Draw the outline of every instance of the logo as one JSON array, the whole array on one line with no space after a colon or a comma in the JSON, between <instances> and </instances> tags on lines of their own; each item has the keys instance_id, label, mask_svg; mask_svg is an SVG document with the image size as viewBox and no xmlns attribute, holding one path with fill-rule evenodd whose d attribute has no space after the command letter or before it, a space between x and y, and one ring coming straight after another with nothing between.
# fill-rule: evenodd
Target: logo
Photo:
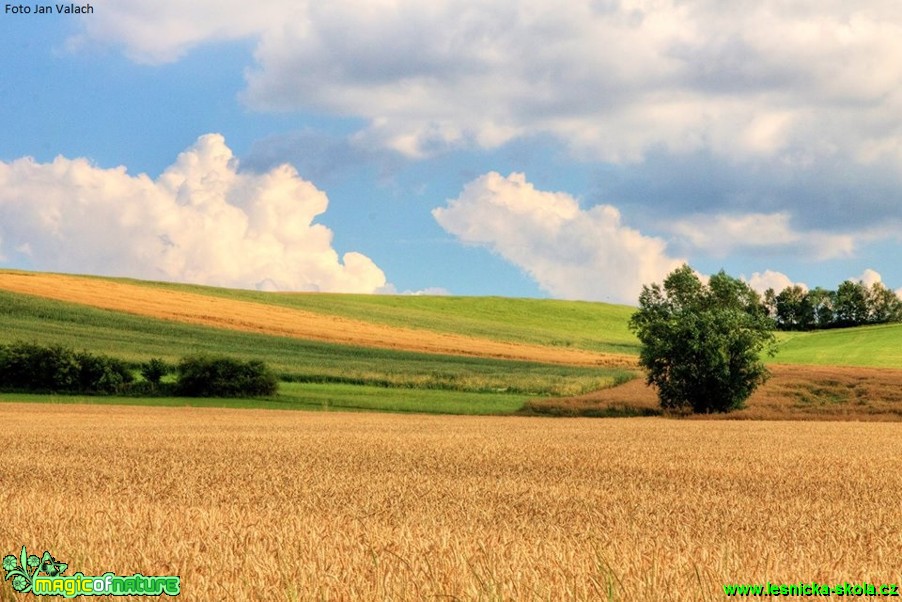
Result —
<instances>
[{"instance_id":1,"label":"logo","mask_svg":"<svg viewBox=\"0 0 902 602\"><path fill-rule=\"evenodd\" d=\"M68 567L67 563L59 562L46 550L42 556L29 555L24 545L18 557L12 554L3 557L2 568L6 571L5 580L11 582L12 587L16 592L47 596L61 596L67 598L78 596L102 596L106 595L121 596L159 596L165 594L172 596L180 595L180 576L145 576L137 573L130 576L122 576L107 572L100 576L87 576L80 572L70 576L63 575Z\"/></svg>"}]
</instances>

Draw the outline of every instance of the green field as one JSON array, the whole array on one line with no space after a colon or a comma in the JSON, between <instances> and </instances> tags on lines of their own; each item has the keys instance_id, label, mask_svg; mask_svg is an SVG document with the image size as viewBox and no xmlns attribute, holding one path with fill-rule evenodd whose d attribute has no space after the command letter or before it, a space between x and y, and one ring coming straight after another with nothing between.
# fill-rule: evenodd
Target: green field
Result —
<instances>
[{"instance_id":1,"label":"green field","mask_svg":"<svg viewBox=\"0 0 902 602\"><path fill-rule=\"evenodd\" d=\"M902 324L883 325L800 333L781 333L778 355L772 361L781 363L792 364L902 368Z\"/></svg>"},{"instance_id":2,"label":"green field","mask_svg":"<svg viewBox=\"0 0 902 602\"><path fill-rule=\"evenodd\" d=\"M635 307L578 301L484 297L337 294L327 293L275 293L127 279L111 279L133 284L282 306L393 326L416 328L496 340L559 347L571 347L593 351L638 355L639 343L627 326ZM789 332L778 333L778 353L770 362L791 364L886 367L902 367L902 324L797 333Z\"/></svg>"},{"instance_id":3,"label":"green field","mask_svg":"<svg viewBox=\"0 0 902 602\"><path fill-rule=\"evenodd\" d=\"M212 398L101 396L0 393L0 401L71 404L79 403L179 407L216 407L283 410L321 410L410 412L444 414L481 415L510 414L520 409L528 396L509 393L484 393L450 390L439 390L380 387L359 385L282 382L277 396L269 398L244 399Z\"/></svg>"},{"instance_id":4,"label":"green field","mask_svg":"<svg viewBox=\"0 0 902 602\"><path fill-rule=\"evenodd\" d=\"M108 279L138 285L275 305L392 326L429 330L501 341L576 348L609 353L638 354L639 343L626 325L635 308L629 306L577 301L491 297L338 294L334 293L275 293L127 279Z\"/></svg>"},{"instance_id":5,"label":"green field","mask_svg":"<svg viewBox=\"0 0 902 602\"><path fill-rule=\"evenodd\" d=\"M248 402L255 407L379 409L393 411L425 411L443 413L487 414L516 412L529 398L578 394L613 385L631 378L633 374L621 369L568 366L486 358L430 354L349 346L177 323L0 291L0 344L21 340L43 344L59 344L113 356L131 362L134 366L155 356L173 363L185 355L197 353L221 354L264 361L278 373L283 383L278 400ZM150 403L138 398L96 398L101 402ZM238 406L242 403L216 400L207 404ZM172 400L175 405L185 405L184 400ZM166 404L159 398L152 403ZM56 401L72 401L61 397Z\"/></svg>"},{"instance_id":6,"label":"green field","mask_svg":"<svg viewBox=\"0 0 902 602\"><path fill-rule=\"evenodd\" d=\"M192 405L223 405L239 407L373 409L449 413L511 413L533 398L576 395L622 383L636 375L625 369L583 367L357 347L178 323L39 298L0 290L0 344L20 340L45 344L59 344L122 358L134 366L155 356L173 363L192 353L222 354L267 362L280 376L283 385L277 399L247 401L193 400ZM437 331L502 341L638 355L638 343L626 325L634 308L596 303L490 297L401 296L273 293L119 279L128 283L289 307L388 325ZM779 351L771 363L902 368L902 325L893 325L778 335ZM186 405L184 399L107 398L97 402Z\"/></svg>"}]
</instances>

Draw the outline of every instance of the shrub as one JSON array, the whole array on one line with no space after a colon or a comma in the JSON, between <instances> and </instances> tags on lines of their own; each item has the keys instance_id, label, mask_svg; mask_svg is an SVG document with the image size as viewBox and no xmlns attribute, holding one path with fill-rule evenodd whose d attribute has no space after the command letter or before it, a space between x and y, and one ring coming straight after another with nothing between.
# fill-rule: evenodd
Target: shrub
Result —
<instances>
[{"instance_id":1,"label":"shrub","mask_svg":"<svg viewBox=\"0 0 902 602\"><path fill-rule=\"evenodd\" d=\"M187 357L181 360L177 367L177 380L175 390L178 395L197 397L229 397L266 396L276 394L278 387L278 378L262 361L242 361L227 357L221 357L200 355Z\"/></svg>"},{"instance_id":2,"label":"shrub","mask_svg":"<svg viewBox=\"0 0 902 602\"><path fill-rule=\"evenodd\" d=\"M103 355L93 355L86 352L82 352L75 355L80 368L78 389L80 392L91 393L111 394L124 392L128 385L133 382L134 376L123 361Z\"/></svg>"},{"instance_id":3,"label":"shrub","mask_svg":"<svg viewBox=\"0 0 902 602\"><path fill-rule=\"evenodd\" d=\"M80 367L74 352L60 345L44 346L22 342L17 342L0 349L0 386L11 389L58 391L72 391L78 389Z\"/></svg>"},{"instance_id":4,"label":"shrub","mask_svg":"<svg viewBox=\"0 0 902 602\"><path fill-rule=\"evenodd\" d=\"M171 371L171 367L163 360L159 358L153 358L141 366L141 375L145 380L155 387L158 387L163 377Z\"/></svg>"},{"instance_id":5,"label":"shrub","mask_svg":"<svg viewBox=\"0 0 902 602\"><path fill-rule=\"evenodd\" d=\"M0 347L0 387L17 390L61 392L106 393L120 393L134 378L124 362L105 356L92 354L85 351L76 353L72 349L59 345L42 346L30 343L19 342Z\"/></svg>"}]
</instances>

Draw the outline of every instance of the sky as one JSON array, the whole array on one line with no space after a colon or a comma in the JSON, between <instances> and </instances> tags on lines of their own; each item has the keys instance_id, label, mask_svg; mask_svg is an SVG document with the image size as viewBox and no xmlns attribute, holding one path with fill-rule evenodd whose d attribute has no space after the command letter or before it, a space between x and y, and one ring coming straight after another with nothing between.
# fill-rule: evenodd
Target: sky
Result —
<instances>
[{"instance_id":1,"label":"sky","mask_svg":"<svg viewBox=\"0 0 902 602\"><path fill-rule=\"evenodd\" d=\"M729 2L706 0L333 0L325 3L300 0L94 0L87 14L39 14L40 4L4 4L0 24L0 268L125 276L264 290L545 297L636 304L642 285L659 281L685 261L703 275L723 270L761 290L797 284L833 288L846 279L880 282L902 294L902 4L894 0L765 0Z\"/></svg>"}]
</instances>

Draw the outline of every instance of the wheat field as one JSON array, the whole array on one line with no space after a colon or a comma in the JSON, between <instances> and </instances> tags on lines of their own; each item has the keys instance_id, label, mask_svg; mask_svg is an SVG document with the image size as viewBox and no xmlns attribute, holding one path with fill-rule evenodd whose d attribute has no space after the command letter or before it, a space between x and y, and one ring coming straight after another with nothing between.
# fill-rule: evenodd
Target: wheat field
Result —
<instances>
[{"instance_id":1,"label":"wheat field","mask_svg":"<svg viewBox=\"0 0 902 602\"><path fill-rule=\"evenodd\" d=\"M148 317L225 329L360 346L445 354L523 360L582 366L636 367L636 358L629 356L566 348L551 348L541 345L492 340L456 334L390 326L275 305L138 285L125 282L79 276L11 271L0 271L0 289L34 296Z\"/></svg>"},{"instance_id":2,"label":"wheat field","mask_svg":"<svg viewBox=\"0 0 902 602\"><path fill-rule=\"evenodd\" d=\"M17 553L23 544L38 554L45 550L84 575L119 574L180 575L183 600L722 600L724 582L902 582L902 436L892 423L705 422L658 419L572 419L420 416L183 408L110 407L3 403L0 412L4 433L0 495L0 554ZM1 600L36 599L13 593L8 582L0 586Z\"/></svg>"}]
</instances>

